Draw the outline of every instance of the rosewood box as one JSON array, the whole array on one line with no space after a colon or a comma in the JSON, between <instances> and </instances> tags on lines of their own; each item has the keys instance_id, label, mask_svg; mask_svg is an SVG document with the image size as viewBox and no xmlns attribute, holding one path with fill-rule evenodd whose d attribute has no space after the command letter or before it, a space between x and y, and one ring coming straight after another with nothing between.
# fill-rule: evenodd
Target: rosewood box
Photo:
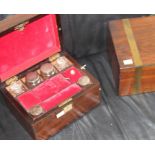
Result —
<instances>
[{"instance_id":1,"label":"rosewood box","mask_svg":"<svg viewBox=\"0 0 155 155\"><path fill-rule=\"evenodd\" d=\"M47 139L58 132L66 126L77 119L82 116L100 103L100 83L87 71L86 71L84 66L80 66L72 57L65 52L62 53L59 39L56 16L54 15L46 15L33 18L26 21L24 20L22 24L17 25L12 29L7 32L2 34L0 38L0 69L1 91L7 100L7 104L11 111L34 139ZM23 21L25 17L21 16ZM5 29L4 24L1 26Z\"/></svg>"},{"instance_id":2,"label":"rosewood box","mask_svg":"<svg viewBox=\"0 0 155 155\"><path fill-rule=\"evenodd\" d=\"M142 93L155 91L155 35L155 16L149 16L147 17L135 18L118 20L110 21L109 26L108 45L109 51L109 55L112 67L113 74L118 90L118 94L122 96Z\"/></svg>"}]
</instances>

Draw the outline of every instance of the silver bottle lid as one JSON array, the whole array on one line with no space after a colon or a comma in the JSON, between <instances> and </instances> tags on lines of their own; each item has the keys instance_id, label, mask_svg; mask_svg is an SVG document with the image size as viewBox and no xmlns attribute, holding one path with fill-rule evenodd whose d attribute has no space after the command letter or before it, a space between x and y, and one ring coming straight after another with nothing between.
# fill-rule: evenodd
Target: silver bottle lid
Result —
<instances>
[{"instance_id":1,"label":"silver bottle lid","mask_svg":"<svg viewBox=\"0 0 155 155\"><path fill-rule=\"evenodd\" d=\"M26 76L26 82L29 87L31 87L35 86L41 82L41 79L38 73L36 71L34 72L29 72Z\"/></svg>"},{"instance_id":2,"label":"silver bottle lid","mask_svg":"<svg viewBox=\"0 0 155 155\"><path fill-rule=\"evenodd\" d=\"M32 116L38 116L42 114L43 112L44 114L44 112L43 108L39 105L37 105L33 107L28 111Z\"/></svg>"},{"instance_id":3,"label":"silver bottle lid","mask_svg":"<svg viewBox=\"0 0 155 155\"><path fill-rule=\"evenodd\" d=\"M81 86L87 86L87 85L91 84L91 81L89 77L85 75L81 77L80 77L77 83Z\"/></svg>"},{"instance_id":4,"label":"silver bottle lid","mask_svg":"<svg viewBox=\"0 0 155 155\"><path fill-rule=\"evenodd\" d=\"M53 63L56 68L60 71L61 71L67 68L73 64L64 56L60 56L62 57L57 58L55 62L54 60L54 63Z\"/></svg>"},{"instance_id":5,"label":"silver bottle lid","mask_svg":"<svg viewBox=\"0 0 155 155\"><path fill-rule=\"evenodd\" d=\"M20 81L17 81L13 83L10 85L10 89L12 93L13 92L16 96L21 94L26 91L25 90L25 89L23 85Z\"/></svg>"},{"instance_id":6,"label":"silver bottle lid","mask_svg":"<svg viewBox=\"0 0 155 155\"><path fill-rule=\"evenodd\" d=\"M48 77L53 75L57 72L56 71L54 67L51 63L47 63L43 64L40 68L40 71L43 76L47 76Z\"/></svg>"}]
</instances>

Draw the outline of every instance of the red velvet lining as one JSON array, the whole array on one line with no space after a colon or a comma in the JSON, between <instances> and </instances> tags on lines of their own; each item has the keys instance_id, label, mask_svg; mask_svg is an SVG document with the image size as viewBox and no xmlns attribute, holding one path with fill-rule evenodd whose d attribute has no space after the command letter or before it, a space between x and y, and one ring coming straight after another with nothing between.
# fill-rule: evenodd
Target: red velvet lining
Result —
<instances>
[{"instance_id":1,"label":"red velvet lining","mask_svg":"<svg viewBox=\"0 0 155 155\"><path fill-rule=\"evenodd\" d=\"M42 101L46 100L48 98L56 93L56 87L54 84L53 87L51 87L47 85L41 84L43 85L40 85L33 90L32 93L35 97L36 96Z\"/></svg>"},{"instance_id":2,"label":"red velvet lining","mask_svg":"<svg viewBox=\"0 0 155 155\"><path fill-rule=\"evenodd\" d=\"M58 93L48 99L42 103L41 104L41 105L45 111L48 111L57 105L70 98L76 94L81 91L81 87L76 84L73 84L68 87L64 89Z\"/></svg>"},{"instance_id":3,"label":"red velvet lining","mask_svg":"<svg viewBox=\"0 0 155 155\"><path fill-rule=\"evenodd\" d=\"M75 66L71 67L66 70L62 73L64 77L69 78L69 80L73 83L77 82L79 78L83 75L81 71L80 73L80 69L79 71L76 67L73 67ZM70 74L73 73L75 74Z\"/></svg>"},{"instance_id":4,"label":"red velvet lining","mask_svg":"<svg viewBox=\"0 0 155 155\"><path fill-rule=\"evenodd\" d=\"M61 91L66 89L71 86L71 82L66 79L62 74L58 74L48 80L45 81L33 89L28 92L25 93L19 96L18 99L21 105L27 110L35 105L39 104L44 101L49 99L52 96L57 96L58 93L59 95ZM75 91L71 92L69 93L71 93L70 96ZM62 98L64 97L61 94Z\"/></svg>"},{"instance_id":5,"label":"red velvet lining","mask_svg":"<svg viewBox=\"0 0 155 155\"><path fill-rule=\"evenodd\" d=\"M71 84L68 80L66 80L62 74L59 74L44 82L35 88L30 91L23 94L18 97L18 100L25 110L29 110L32 107L39 104L43 107L45 111L47 111L51 109L65 100L73 96L79 92L80 92L82 88L78 85L74 83L75 84Z\"/></svg>"},{"instance_id":6,"label":"red velvet lining","mask_svg":"<svg viewBox=\"0 0 155 155\"><path fill-rule=\"evenodd\" d=\"M49 83L51 82L56 85L57 89L57 93L58 92L67 87L72 83L66 79L62 74L59 74L55 76L50 79L50 80L51 81L46 84L52 85Z\"/></svg>"},{"instance_id":7,"label":"red velvet lining","mask_svg":"<svg viewBox=\"0 0 155 155\"><path fill-rule=\"evenodd\" d=\"M35 96L32 92L27 92L23 94L19 96L18 95L18 100L19 102L25 110L28 110L32 107L39 104L41 101L40 99Z\"/></svg>"},{"instance_id":8,"label":"red velvet lining","mask_svg":"<svg viewBox=\"0 0 155 155\"><path fill-rule=\"evenodd\" d=\"M39 62L45 59L51 55L55 53L60 51L60 44L58 36L57 27L56 22L55 15L48 15L36 20L33 22L26 25L24 30L22 31L16 30L1 37L0 38L0 80L3 81L21 72Z\"/></svg>"},{"instance_id":9,"label":"red velvet lining","mask_svg":"<svg viewBox=\"0 0 155 155\"><path fill-rule=\"evenodd\" d=\"M51 79L44 82L35 88L33 89L32 93L36 96L42 101L46 100L48 98L53 95L58 93L63 89L69 86L71 83L67 80L60 74L59 74L55 76L51 78Z\"/></svg>"}]
</instances>

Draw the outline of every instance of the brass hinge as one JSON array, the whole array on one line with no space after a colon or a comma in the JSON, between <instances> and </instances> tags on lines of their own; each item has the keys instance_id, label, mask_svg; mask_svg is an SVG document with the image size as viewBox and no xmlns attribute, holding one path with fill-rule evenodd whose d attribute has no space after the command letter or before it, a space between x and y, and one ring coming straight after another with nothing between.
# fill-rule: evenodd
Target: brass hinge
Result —
<instances>
[{"instance_id":1,"label":"brass hinge","mask_svg":"<svg viewBox=\"0 0 155 155\"><path fill-rule=\"evenodd\" d=\"M55 60L60 57L60 54L58 53L54 55L49 57L49 61L51 62Z\"/></svg>"},{"instance_id":2,"label":"brass hinge","mask_svg":"<svg viewBox=\"0 0 155 155\"><path fill-rule=\"evenodd\" d=\"M17 76L13 76L15 77L12 77L9 79L5 81L6 85L8 85L8 86L14 82L18 81L18 77Z\"/></svg>"},{"instance_id":3,"label":"brass hinge","mask_svg":"<svg viewBox=\"0 0 155 155\"><path fill-rule=\"evenodd\" d=\"M30 22L27 21L25 22L24 22L18 25L13 29L17 30L22 31L25 29L25 25L26 25Z\"/></svg>"}]
</instances>

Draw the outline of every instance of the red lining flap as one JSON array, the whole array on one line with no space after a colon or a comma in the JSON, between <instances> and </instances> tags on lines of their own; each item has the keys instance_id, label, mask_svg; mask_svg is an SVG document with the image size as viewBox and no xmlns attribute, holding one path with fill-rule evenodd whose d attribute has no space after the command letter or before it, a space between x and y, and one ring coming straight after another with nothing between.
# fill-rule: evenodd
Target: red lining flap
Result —
<instances>
[{"instance_id":1,"label":"red lining flap","mask_svg":"<svg viewBox=\"0 0 155 155\"><path fill-rule=\"evenodd\" d=\"M0 38L0 80L3 81L21 72L43 60L47 58L53 54L59 52L61 49L58 35L56 19L55 15L46 15L26 25L24 30L22 31L16 30L1 37Z\"/></svg>"}]
</instances>

